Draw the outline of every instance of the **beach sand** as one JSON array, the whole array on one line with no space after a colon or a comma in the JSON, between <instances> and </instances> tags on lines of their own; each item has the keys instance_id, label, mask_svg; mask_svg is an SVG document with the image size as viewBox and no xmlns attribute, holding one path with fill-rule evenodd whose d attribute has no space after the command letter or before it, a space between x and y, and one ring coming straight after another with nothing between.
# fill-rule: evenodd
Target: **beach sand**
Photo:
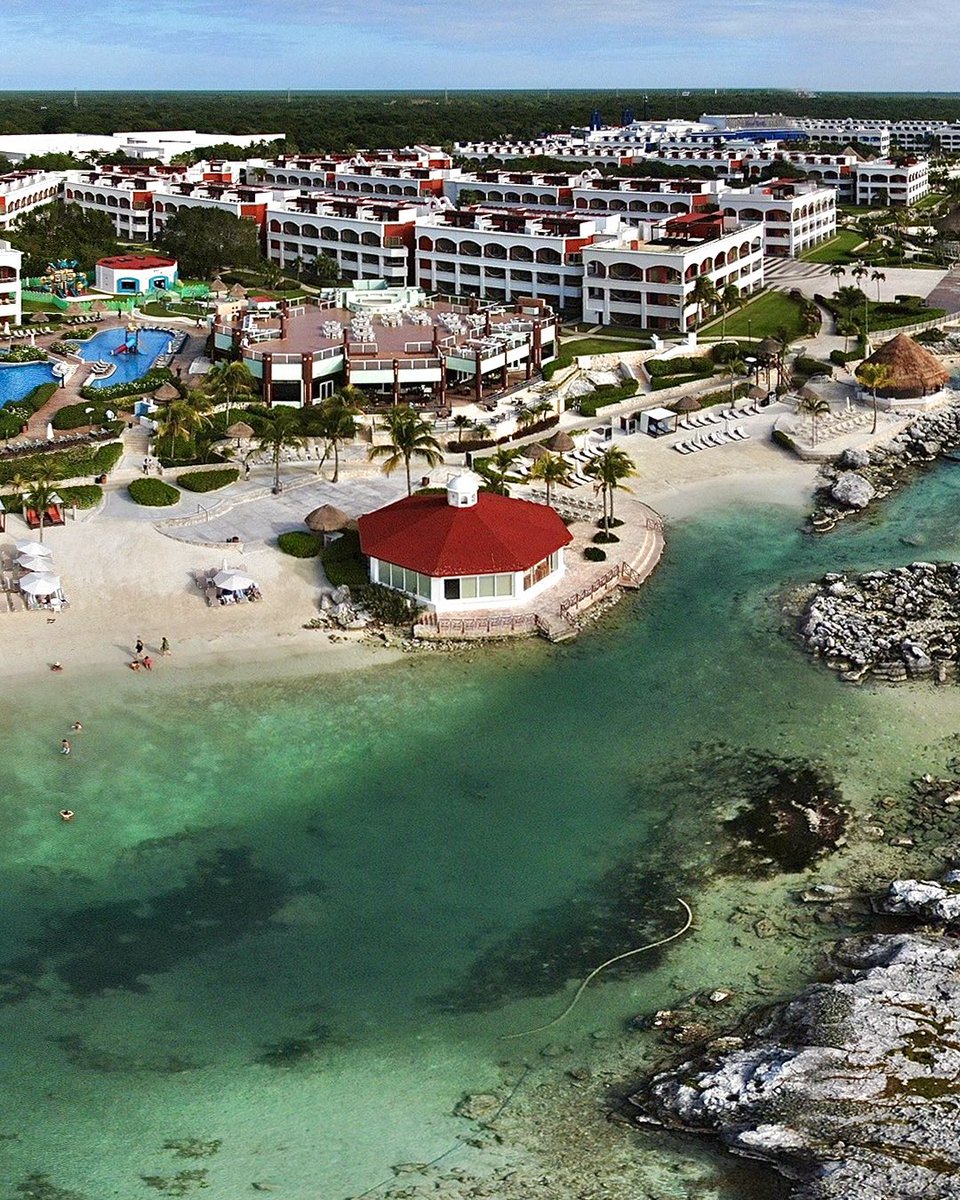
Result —
<instances>
[{"instance_id":1,"label":"beach sand","mask_svg":"<svg viewBox=\"0 0 960 1200\"><path fill-rule=\"evenodd\" d=\"M323 578L318 559L294 559L263 543L232 551L178 541L157 531L150 522L122 520L99 514L43 532L70 607L56 614L40 611L0 612L0 635L3 639L0 674L8 679L49 673L50 663L61 661L65 675L116 670L125 678L138 676L128 668L138 636L155 663L153 675L177 675L189 667L234 680L266 666L276 675L341 671L384 662L398 653L361 642L362 634L343 633L334 643L325 631L301 628L317 614ZM254 578L264 598L259 602L210 607L194 580L194 572L221 567L224 561ZM33 536L16 516L10 517L0 547L15 555L15 541ZM167 637L172 653L167 658L160 655L161 638Z\"/></svg>"}]
</instances>

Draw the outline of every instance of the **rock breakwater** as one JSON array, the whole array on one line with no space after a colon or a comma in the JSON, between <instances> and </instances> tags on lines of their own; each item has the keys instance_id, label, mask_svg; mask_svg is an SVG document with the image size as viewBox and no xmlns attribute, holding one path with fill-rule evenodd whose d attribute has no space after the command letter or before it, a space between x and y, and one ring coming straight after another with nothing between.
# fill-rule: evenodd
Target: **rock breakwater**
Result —
<instances>
[{"instance_id":1,"label":"rock breakwater","mask_svg":"<svg viewBox=\"0 0 960 1200\"><path fill-rule=\"evenodd\" d=\"M813 984L792 1000L766 1011L752 1030L742 1030L742 1039L722 1039L703 1055L653 1076L631 1099L640 1124L716 1134L734 1153L766 1161L797 1182L795 1200L943 1200L954 1195L960 1168L960 1142L956 1133L960 1110L960 942L954 937L935 937L906 933L842 941L833 952L839 976L834 982Z\"/></svg>"},{"instance_id":2,"label":"rock breakwater","mask_svg":"<svg viewBox=\"0 0 960 1200\"><path fill-rule=\"evenodd\" d=\"M869 676L893 683L914 679L932 679L942 683L955 678L960 650L960 563L915 562L907 566L855 575L832 573L825 575L820 584L797 595L803 606L798 632L806 649L849 682L859 682Z\"/></svg>"},{"instance_id":3,"label":"rock breakwater","mask_svg":"<svg viewBox=\"0 0 960 1200\"><path fill-rule=\"evenodd\" d=\"M833 528L839 520L863 509L892 492L910 471L934 461L946 452L960 445L960 404L952 404L920 416L884 445L869 449L848 449L841 455L837 465L823 468L824 485L818 490L815 509L809 517L813 531L824 532Z\"/></svg>"}]
</instances>

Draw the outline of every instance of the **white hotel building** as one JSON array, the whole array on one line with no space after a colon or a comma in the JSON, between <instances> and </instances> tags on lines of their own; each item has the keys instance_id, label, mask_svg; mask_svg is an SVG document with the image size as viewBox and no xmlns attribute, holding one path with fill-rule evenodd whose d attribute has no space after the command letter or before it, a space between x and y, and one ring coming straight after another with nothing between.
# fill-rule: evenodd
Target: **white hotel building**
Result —
<instances>
[{"instance_id":1,"label":"white hotel building","mask_svg":"<svg viewBox=\"0 0 960 1200\"><path fill-rule=\"evenodd\" d=\"M699 276L709 276L718 291L733 283L745 296L763 287L763 227L761 223L744 223L716 214L702 216L694 213L624 229L616 240L599 242L583 248L584 283L583 320L590 323L627 325L651 329L685 331L696 327L699 309L693 293Z\"/></svg>"},{"instance_id":2,"label":"white hotel building","mask_svg":"<svg viewBox=\"0 0 960 1200\"><path fill-rule=\"evenodd\" d=\"M23 215L50 203L58 197L64 173L39 170L25 170L0 175L0 232L13 227Z\"/></svg>"},{"instance_id":3,"label":"white hotel building","mask_svg":"<svg viewBox=\"0 0 960 1200\"><path fill-rule=\"evenodd\" d=\"M21 306L21 277L22 253L12 247L9 242L0 239L0 329L4 324L19 325L22 319Z\"/></svg>"},{"instance_id":4,"label":"white hotel building","mask_svg":"<svg viewBox=\"0 0 960 1200\"><path fill-rule=\"evenodd\" d=\"M854 170L855 188L855 202L859 205L877 207L900 207L912 205L929 192L929 165L926 159L888 160L871 160L858 164Z\"/></svg>"},{"instance_id":5,"label":"white hotel building","mask_svg":"<svg viewBox=\"0 0 960 1200\"><path fill-rule=\"evenodd\" d=\"M445 212L419 218L416 223L416 283L427 292L504 301L522 295L544 300L555 310L579 315L582 299L584 249L599 237L612 236L620 227L619 217L580 217L575 214L557 215L535 212L470 209Z\"/></svg>"},{"instance_id":6,"label":"white hotel building","mask_svg":"<svg viewBox=\"0 0 960 1200\"><path fill-rule=\"evenodd\" d=\"M266 251L269 259L286 269L293 269L298 262L308 265L320 254L335 259L341 277L349 280L382 279L391 287L411 282L414 224L422 209L418 205L327 194L301 197L267 207Z\"/></svg>"}]
</instances>

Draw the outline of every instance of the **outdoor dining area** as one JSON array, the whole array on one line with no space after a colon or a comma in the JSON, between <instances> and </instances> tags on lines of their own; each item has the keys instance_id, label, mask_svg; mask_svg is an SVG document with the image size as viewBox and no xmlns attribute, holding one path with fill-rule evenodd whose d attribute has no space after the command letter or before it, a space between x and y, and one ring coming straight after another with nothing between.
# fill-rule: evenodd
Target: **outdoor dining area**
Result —
<instances>
[{"instance_id":1,"label":"outdoor dining area","mask_svg":"<svg viewBox=\"0 0 960 1200\"><path fill-rule=\"evenodd\" d=\"M196 574L195 581L204 595L207 605L211 607L252 602L262 600L262 595L255 581L239 569L228 568L225 561L220 569L210 569Z\"/></svg>"},{"instance_id":2,"label":"outdoor dining area","mask_svg":"<svg viewBox=\"0 0 960 1200\"><path fill-rule=\"evenodd\" d=\"M55 573L52 551L40 541L31 540L15 542L15 555L8 549L0 550L0 579L3 589L3 595L8 611L39 610L58 612L69 605L62 589L60 577Z\"/></svg>"}]
</instances>

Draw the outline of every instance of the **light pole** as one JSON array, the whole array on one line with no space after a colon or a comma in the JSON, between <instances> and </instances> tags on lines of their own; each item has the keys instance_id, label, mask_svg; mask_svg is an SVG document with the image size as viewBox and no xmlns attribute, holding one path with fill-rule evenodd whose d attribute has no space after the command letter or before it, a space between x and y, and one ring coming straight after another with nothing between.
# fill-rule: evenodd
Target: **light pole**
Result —
<instances>
[{"instance_id":1,"label":"light pole","mask_svg":"<svg viewBox=\"0 0 960 1200\"><path fill-rule=\"evenodd\" d=\"M748 377L753 374L754 370L758 365L758 360L752 356L745 356L744 361L748 369Z\"/></svg>"}]
</instances>

